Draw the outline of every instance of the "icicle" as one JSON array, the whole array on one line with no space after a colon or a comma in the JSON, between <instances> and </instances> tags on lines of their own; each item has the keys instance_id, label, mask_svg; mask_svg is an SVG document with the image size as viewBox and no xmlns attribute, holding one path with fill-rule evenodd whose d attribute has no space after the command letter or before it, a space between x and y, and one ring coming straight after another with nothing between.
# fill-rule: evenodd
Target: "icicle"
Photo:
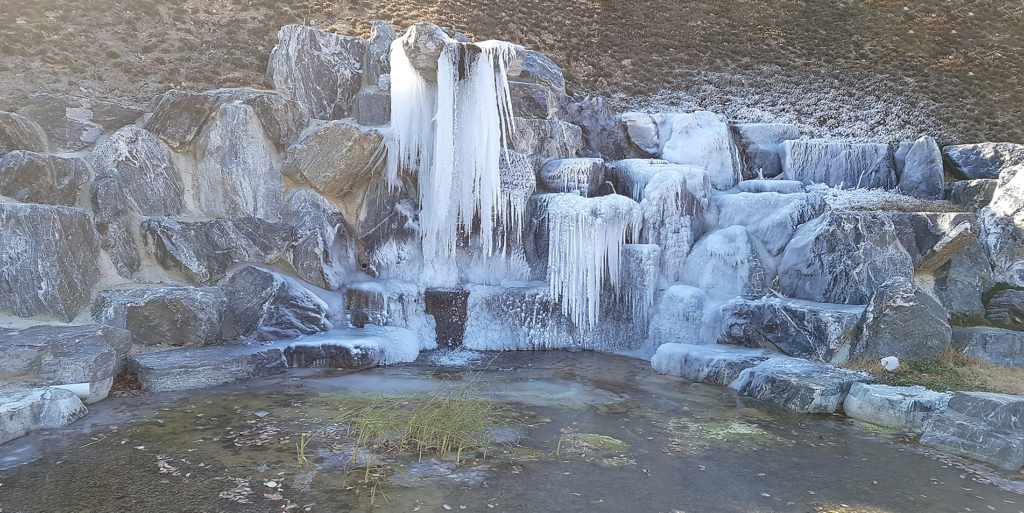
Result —
<instances>
[{"instance_id":1,"label":"icicle","mask_svg":"<svg viewBox=\"0 0 1024 513\"><path fill-rule=\"evenodd\" d=\"M398 176L401 169L414 170L432 166L433 161L432 152L434 148L434 118L437 108L437 85L428 81L421 76L412 65L404 51L402 38L392 42L390 50L391 78L391 122L385 142L388 151L386 171L386 181L392 189L400 184Z\"/></svg>"}]
</instances>

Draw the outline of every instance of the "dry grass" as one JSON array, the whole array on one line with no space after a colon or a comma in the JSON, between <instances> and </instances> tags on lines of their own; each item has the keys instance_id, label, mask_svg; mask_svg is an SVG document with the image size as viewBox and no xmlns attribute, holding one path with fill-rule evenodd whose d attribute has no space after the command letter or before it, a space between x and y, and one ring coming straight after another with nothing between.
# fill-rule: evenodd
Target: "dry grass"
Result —
<instances>
[{"instance_id":1,"label":"dry grass","mask_svg":"<svg viewBox=\"0 0 1024 513\"><path fill-rule=\"evenodd\" d=\"M977 359L969 357L953 348L945 354L936 358L915 362L902 362L900 368L893 372L885 371L878 360L857 360L843 366L848 369L868 372L874 379L875 383L896 386L907 386L920 385L935 391L984 391L1020 395L1024 395L1024 369L1015 367L1002 367Z\"/></svg>"}]
</instances>

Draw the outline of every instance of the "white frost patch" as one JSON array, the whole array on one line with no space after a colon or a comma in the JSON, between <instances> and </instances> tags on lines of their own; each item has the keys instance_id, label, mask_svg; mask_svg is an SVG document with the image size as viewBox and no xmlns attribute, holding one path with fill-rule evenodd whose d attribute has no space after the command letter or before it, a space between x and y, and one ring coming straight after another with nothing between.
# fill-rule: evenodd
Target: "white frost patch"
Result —
<instances>
[{"instance_id":1,"label":"white frost patch","mask_svg":"<svg viewBox=\"0 0 1024 513\"><path fill-rule=\"evenodd\" d=\"M414 332L408 329L390 326L367 325L363 328L368 334L375 335L383 339L379 346L383 353L383 358L382 362L386 365L402 362L414 362L418 356L421 346L420 341Z\"/></svg>"}]
</instances>

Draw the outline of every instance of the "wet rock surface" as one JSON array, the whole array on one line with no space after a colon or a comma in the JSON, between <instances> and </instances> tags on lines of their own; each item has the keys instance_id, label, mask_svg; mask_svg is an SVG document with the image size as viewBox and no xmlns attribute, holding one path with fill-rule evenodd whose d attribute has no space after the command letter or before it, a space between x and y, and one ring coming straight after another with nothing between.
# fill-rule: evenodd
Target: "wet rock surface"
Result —
<instances>
[{"instance_id":1,"label":"wet rock surface","mask_svg":"<svg viewBox=\"0 0 1024 513\"><path fill-rule=\"evenodd\" d=\"M690 381L726 386L738 378L743 371L766 361L774 354L769 350L733 347L721 345L706 346L675 343L668 343L660 346L651 360L652 369L660 373L674 375Z\"/></svg>"}]
</instances>

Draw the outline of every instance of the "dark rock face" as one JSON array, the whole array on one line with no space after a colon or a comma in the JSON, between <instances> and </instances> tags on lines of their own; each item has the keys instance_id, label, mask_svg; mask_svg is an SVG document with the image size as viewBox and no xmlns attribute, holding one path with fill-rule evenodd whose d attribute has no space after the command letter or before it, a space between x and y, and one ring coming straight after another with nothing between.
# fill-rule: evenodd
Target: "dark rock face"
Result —
<instances>
[{"instance_id":1,"label":"dark rock face","mask_svg":"<svg viewBox=\"0 0 1024 513\"><path fill-rule=\"evenodd\" d=\"M30 105L22 109L18 113L36 122L46 131L48 139L53 146L70 151L77 151L92 145L102 135L103 126L92 120L93 112L87 108L70 106L59 98L52 95L35 95L30 98Z\"/></svg>"},{"instance_id":2,"label":"dark rock face","mask_svg":"<svg viewBox=\"0 0 1024 513\"><path fill-rule=\"evenodd\" d=\"M588 97L577 103L573 103L567 106L567 115L565 120L580 127L584 146L579 150L580 156L591 157L602 157L608 160L619 160L635 156L637 152L631 149L625 124L621 120L618 114L614 113L602 97Z\"/></svg>"},{"instance_id":3,"label":"dark rock face","mask_svg":"<svg viewBox=\"0 0 1024 513\"><path fill-rule=\"evenodd\" d=\"M952 345L961 350L968 356L981 359L997 365L1019 367L1024 367L1024 332L997 328L977 327L953 329Z\"/></svg>"},{"instance_id":4,"label":"dark rock face","mask_svg":"<svg viewBox=\"0 0 1024 513\"><path fill-rule=\"evenodd\" d=\"M739 377L728 386L743 395L774 404L798 413L833 413L840 407L854 383L865 383L870 381L869 375L815 363L796 358L776 357L742 371Z\"/></svg>"},{"instance_id":5,"label":"dark rock face","mask_svg":"<svg viewBox=\"0 0 1024 513\"><path fill-rule=\"evenodd\" d=\"M20 317L52 316L66 322L72 320L88 302L92 286L98 279L97 261L100 239L85 211L81 209L59 206L0 203L0 272L0 311L9 311Z\"/></svg>"},{"instance_id":6,"label":"dark rock face","mask_svg":"<svg viewBox=\"0 0 1024 513\"><path fill-rule=\"evenodd\" d=\"M183 273L184 277L197 285L210 284L224 277L229 267L242 262L269 263L281 258L295 237L294 228L288 225L271 223L257 218L221 219L202 222L183 222L161 217L156 217L143 222L141 230L157 261L166 269Z\"/></svg>"},{"instance_id":7,"label":"dark rock face","mask_svg":"<svg viewBox=\"0 0 1024 513\"><path fill-rule=\"evenodd\" d=\"M284 349L284 356L290 368L329 368L355 370L370 368L381 364L384 360L384 353L378 345L370 338L365 344L349 340L338 342L324 341L320 342L312 341L295 342Z\"/></svg>"},{"instance_id":8,"label":"dark rock face","mask_svg":"<svg viewBox=\"0 0 1024 513\"><path fill-rule=\"evenodd\" d=\"M888 145L877 143L865 143L859 144L814 140L790 140L781 144L782 177L787 180L798 180L805 184L819 183L846 188L876 188L891 189L896 186L895 163Z\"/></svg>"},{"instance_id":9,"label":"dark rock face","mask_svg":"<svg viewBox=\"0 0 1024 513\"><path fill-rule=\"evenodd\" d=\"M800 139L801 133L797 125L785 124L758 123L743 123L730 126L743 159L743 177L747 180L759 177L772 178L782 173L782 167L780 154L782 143L787 140Z\"/></svg>"},{"instance_id":10,"label":"dark rock face","mask_svg":"<svg viewBox=\"0 0 1024 513\"><path fill-rule=\"evenodd\" d=\"M44 130L35 122L18 114L0 111L0 157L10 152L18 149L36 152L47 152L50 148L48 139Z\"/></svg>"},{"instance_id":11,"label":"dark rock face","mask_svg":"<svg viewBox=\"0 0 1024 513\"><path fill-rule=\"evenodd\" d=\"M282 222L295 228L295 241L287 250L286 257L299 276L312 285L329 290L338 290L349 281L351 274L357 272L356 256L357 252L355 235L342 214L323 197L308 189L299 189L290 195L281 212Z\"/></svg>"},{"instance_id":12,"label":"dark rock face","mask_svg":"<svg viewBox=\"0 0 1024 513\"><path fill-rule=\"evenodd\" d=\"M993 284L992 268L984 242L980 239L971 245L955 254L949 261L934 272L936 295L950 315L951 324L978 324L985 317L985 311L981 296L982 292L989 289Z\"/></svg>"},{"instance_id":13,"label":"dark rock face","mask_svg":"<svg viewBox=\"0 0 1024 513\"><path fill-rule=\"evenodd\" d=\"M678 376L690 381L727 386L737 378L742 371L762 363L771 358L772 353L766 350L758 350L717 345L706 346L677 343L668 343L660 346L651 361L652 368L660 373Z\"/></svg>"},{"instance_id":14,"label":"dark rock face","mask_svg":"<svg viewBox=\"0 0 1024 513\"><path fill-rule=\"evenodd\" d=\"M961 206L973 212L978 212L980 209L989 205L994 194L998 181L995 179L979 179L977 180L962 180L952 183L948 188L946 192L949 200L953 203Z\"/></svg>"},{"instance_id":15,"label":"dark rock face","mask_svg":"<svg viewBox=\"0 0 1024 513\"><path fill-rule=\"evenodd\" d=\"M198 348L187 348L133 355L129 359L128 370L137 374L142 386L152 392L199 389L257 377L268 376L285 372L287 365L279 345L236 345Z\"/></svg>"},{"instance_id":16,"label":"dark rock face","mask_svg":"<svg viewBox=\"0 0 1024 513\"><path fill-rule=\"evenodd\" d=\"M325 331L333 327L328 318L330 314L328 304L293 280L277 273L255 266L246 266L232 275L223 286L226 293L235 331L244 339L277 340Z\"/></svg>"},{"instance_id":17,"label":"dark rock face","mask_svg":"<svg viewBox=\"0 0 1024 513\"><path fill-rule=\"evenodd\" d=\"M143 127L154 134L171 147L180 150L188 146L197 136L209 117L219 108L222 100L215 96L172 90L165 93L160 99L151 117Z\"/></svg>"},{"instance_id":18,"label":"dark rock face","mask_svg":"<svg viewBox=\"0 0 1024 513\"><path fill-rule=\"evenodd\" d=\"M158 287L154 288L129 288L102 291L92 309L93 319L100 323L129 330L134 336L136 343L141 345L200 346L217 344L225 340L225 324L227 317L227 298L220 289L213 287Z\"/></svg>"},{"instance_id":19,"label":"dark rock face","mask_svg":"<svg viewBox=\"0 0 1024 513\"><path fill-rule=\"evenodd\" d=\"M951 329L947 321L948 315L943 306L906 278L898 277L889 280L876 289L869 300L860 322L858 336L851 355L871 359L894 356L907 361L923 360L944 354L949 348L951 339Z\"/></svg>"},{"instance_id":20,"label":"dark rock face","mask_svg":"<svg viewBox=\"0 0 1024 513\"><path fill-rule=\"evenodd\" d=\"M21 202L55 205L75 206L78 200L79 188L89 180L90 174L88 166L81 158L67 158L54 155L44 155L28 151L17 150L9 153L0 160L0 194L10 197Z\"/></svg>"},{"instance_id":21,"label":"dark rock face","mask_svg":"<svg viewBox=\"0 0 1024 513\"><path fill-rule=\"evenodd\" d=\"M347 291L347 296L352 325L361 328L370 325L405 328L414 333L418 339L428 346L436 340L437 332L435 319L426 313L425 291L414 283L391 280L381 282L366 282L354 284Z\"/></svg>"},{"instance_id":22,"label":"dark rock face","mask_svg":"<svg viewBox=\"0 0 1024 513\"><path fill-rule=\"evenodd\" d=\"M511 97L512 109L515 116L523 118L552 119L558 117L560 106L560 98L545 86L538 84L510 81L509 85Z\"/></svg>"},{"instance_id":23,"label":"dark rock face","mask_svg":"<svg viewBox=\"0 0 1024 513\"><path fill-rule=\"evenodd\" d=\"M944 177L942 155L934 139L926 136L917 140L909 150L905 157L905 162L899 178L899 189L904 194L924 199L942 199L944 195Z\"/></svg>"},{"instance_id":24,"label":"dark rock face","mask_svg":"<svg viewBox=\"0 0 1024 513\"><path fill-rule=\"evenodd\" d=\"M845 361L864 307L818 303L806 301L767 298L757 300L735 299L723 304L718 311L715 321L718 332L712 334L716 343L773 349L788 355L822 362Z\"/></svg>"},{"instance_id":25,"label":"dark rock face","mask_svg":"<svg viewBox=\"0 0 1024 513\"><path fill-rule=\"evenodd\" d=\"M820 302L850 304L865 304L873 290L892 277L913 277L913 265L911 257L899 242L892 222L883 213L832 211L800 226L785 249L779 269L779 290L786 296Z\"/></svg>"},{"instance_id":26,"label":"dark rock face","mask_svg":"<svg viewBox=\"0 0 1024 513\"><path fill-rule=\"evenodd\" d=\"M967 180L984 179L997 179L1003 168L1024 163L1024 145L1008 143L996 143L987 142L976 144L952 145L942 148L942 155L947 166L958 178Z\"/></svg>"},{"instance_id":27,"label":"dark rock face","mask_svg":"<svg viewBox=\"0 0 1024 513\"><path fill-rule=\"evenodd\" d=\"M948 262L960 251L974 243L981 234L976 215L965 213L914 213L892 212L887 214L893 224L900 242L910 255L917 270L930 271L937 270Z\"/></svg>"},{"instance_id":28,"label":"dark rock face","mask_svg":"<svg viewBox=\"0 0 1024 513\"><path fill-rule=\"evenodd\" d=\"M398 38L396 31L386 22L377 20L372 23L368 47L366 55L365 71L363 76L364 84L369 85L376 85L380 75L390 74L390 49L392 42Z\"/></svg>"},{"instance_id":29,"label":"dark rock face","mask_svg":"<svg viewBox=\"0 0 1024 513\"><path fill-rule=\"evenodd\" d=\"M577 191L581 196L588 197L595 195L604 178L605 165L603 160L599 158L571 158L565 159L551 160L544 165L539 175L539 183L546 192L570 192Z\"/></svg>"},{"instance_id":30,"label":"dark rock face","mask_svg":"<svg viewBox=\"0 0 1024 513\"><path fill-rule=\"evenodd\" d=\"M356 107L356 115L357 121L360 125L369 126L374 126L389 125L391 117L391 97L389 93L364 91L357 94L355 99Z\"/></svg>"},{"instance_id":31,"label":"dark rock face","mask_svg":"<svg viewBox=\"0 0 1024 513\"><path fill-rule=\"evenodd\" d=\"M446 349L456 349L462 346L467 316L467 305L469 293L464 290L451 290L427 289L424 293L425 314L433 317L435 321L436 341L439 348Z\"/></svg>"},{"instance_id":32,"label":"dark rock face","mask_svg":"<svg viewBox=\"0 0 1024 513\"><path fill-rule=\"evenodd\" d=\"M328 33L302 25L285 25L278 33L278 44L271 53L267 71L267 80L281 94L287 98L304 103L311 109L312 116L317 119L340 119L352 113L355 95L361 87L363 71L363 59L367 49L367 42L363 39Z\"/></svg>"},{"instance_id":33,"label":"dark rock face","mask_svg":"<svg viewBox=\"0 0 1024 513\"><path fill-rule=\"evenodd\" d=\"M1011 289L1007 289L999 292L989 300L986 310L986 319L995 326L1020 331L1024 331L1024 291Z\"/></svg>"},{"instance_id":34,"label":"dark rock face","mask_svg":"<svg viewBox=\"0 0 1024 513\"><path fill-rule=\"evenodd\" d=\"M127 126L114 133L88 157L96 175L97 182L110 178L102 187L114 189L94 196L94 202L98 210L104 213L101 218L108 219L120 211L120 202L123 194L127 209L136 214L151 216L176 215L184 211L184 187L182 179L171 159L171 152L149 132L136 126Z\"/></svg>"},{"instance_id":35,"label":"dark rock face","mask_svg":"<svg viewBox=\"0 0 1024 513\"><path fill-rule=\"evenodd\" d=\"M919 441L923 445L988 463L1005 470L1016 471L1024 466L1024 423L1024 398L1018 396L980 392L956 392L949 401L945 412L935 416L925 425L925 432Z\"/></svg>"}]
</instances>

